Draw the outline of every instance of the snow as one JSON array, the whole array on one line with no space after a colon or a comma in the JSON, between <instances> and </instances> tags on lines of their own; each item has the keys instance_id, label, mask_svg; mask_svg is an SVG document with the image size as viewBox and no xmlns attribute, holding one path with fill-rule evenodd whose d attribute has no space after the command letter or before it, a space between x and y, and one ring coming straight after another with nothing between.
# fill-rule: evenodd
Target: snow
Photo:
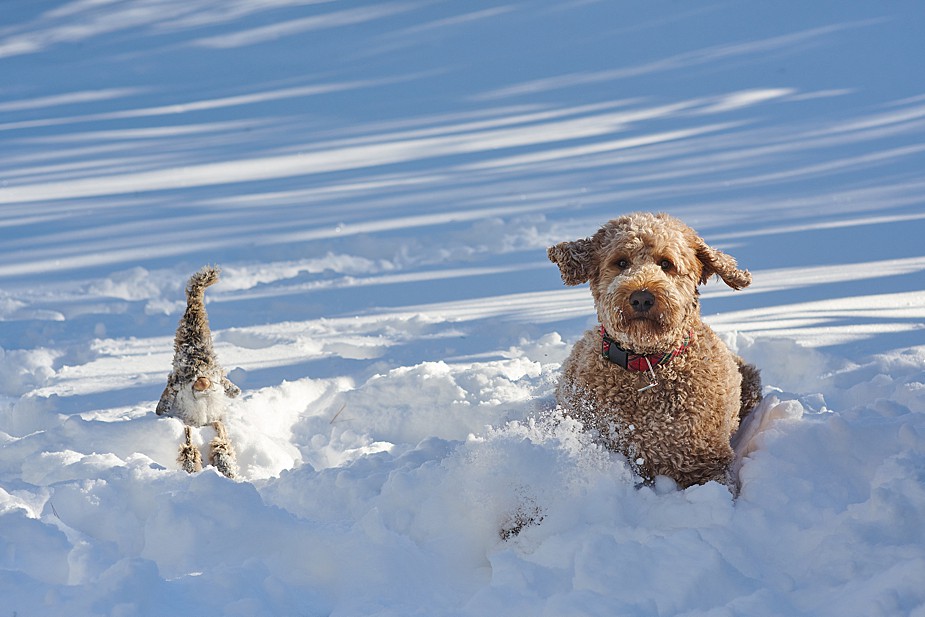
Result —
<instances>
[{"instance_id":1,"label":"snow","mask_svg":"<svg viewBox=\"0 0 925 617\"><path fill-rule=\"evenodd\" d=\"M454 2L170 0L5 2L0 30L0 564L0 613L18 615L570 615L925 616L925 176L925 41L920 3L587 1ZM633 210L668 211L751 270L755 284L736 293L713 281L702 288L704 317L738 353L761 368L767 399L735 437L740 496L715 483L679 491L670 480L639 488L622 457L597 447L574 421L556 415L552 396L561 362L595 316L587 287L566 288L544 254L547 245L590 235L608 218ZM219 359L244 393L229 403L227 429L237 450L240 478L231 481L209 468L190 476L176 467L182 424L153 414L168 373L186 278L205 264L220 264L224 278L206 294ZM209 428L193 430L197 443L210 440Z\"/></svg>"}]
</instances>

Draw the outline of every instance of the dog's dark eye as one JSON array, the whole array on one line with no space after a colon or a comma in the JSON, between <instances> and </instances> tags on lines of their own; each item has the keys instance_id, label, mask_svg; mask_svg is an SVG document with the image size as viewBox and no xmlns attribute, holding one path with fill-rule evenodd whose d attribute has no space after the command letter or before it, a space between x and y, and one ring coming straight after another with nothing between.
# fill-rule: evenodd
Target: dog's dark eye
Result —
<instances>
[{"instance_id":1,"label":"dog's dark eye","mask_svg":"<svg viewBox=\"0 0 925 617\"><path fill-rule=\"evenodd\" d=\"M615 259L614 264L618 269L622 270L626 269L629 265L629 263L627 259L621 259L623 258L616 260Z\"/></svg>"},{"instance_id":2,"label":"dog's dark eye","mask_svg":"<svg viewBox=\"0 0 925 617\"><path fill-rule=\"evenodd\" d=\"M659 264L663 271L669 272L674 268L674 264L670 260L666 259L662 259Z\"/></svg>"}]
</instances>

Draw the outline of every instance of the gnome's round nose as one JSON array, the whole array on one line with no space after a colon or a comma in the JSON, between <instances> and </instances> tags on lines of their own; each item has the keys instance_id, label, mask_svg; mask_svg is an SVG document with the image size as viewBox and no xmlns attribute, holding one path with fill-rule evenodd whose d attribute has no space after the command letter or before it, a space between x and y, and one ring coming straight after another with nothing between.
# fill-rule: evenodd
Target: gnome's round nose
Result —
<instances>
[{"instance_id":1,"label":"gnome's round nose","mask_svg":"<svg viewBox=\"0 0 925 617\"><path fill-rule=\"evenodd\" d=\"M198 378L194 383L192 387L195 391L200 392L207 390L211 387L212 383L210 379L204 376Z\"/></svg>"}]
</instances>

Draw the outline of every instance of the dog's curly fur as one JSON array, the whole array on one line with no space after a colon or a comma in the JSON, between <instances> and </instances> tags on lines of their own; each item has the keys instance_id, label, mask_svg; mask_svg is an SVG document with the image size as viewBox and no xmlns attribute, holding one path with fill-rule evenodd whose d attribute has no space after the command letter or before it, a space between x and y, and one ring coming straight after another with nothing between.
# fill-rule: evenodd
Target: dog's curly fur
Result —
<instances>
[{"instance_id":1,"label":"dog's curly fur","mask_svg":"<svg viewBox=\"0 0 925 617\"><path fill-rule=\"evenodd\" d=\"M191 277L186 288L187 308L177 327L174 346L173 368L156 409L156 414L176 417L185 423L185 438L178 457L180 467L189 472L199 471L202 467L199 451L192 443L191 427L211 425L217 434L210 444L210 461L220 472L229 477L235 477L235 460L234 451L226 433L223 421L227 398L235 398L241 390L228 379L215 354L204 299L205 289L219 280L220 270L212 266L205 266Z\"/></svg>"},{"instance_id":2,"label":"dog's curly fur","mask_svg":"<svg viewBox=\"0 0 925 617\"><path fill-rule=\"evenodd\" d=\"M574 346L566 362L555 394L560 407L599 435L608 446L626 455L631 466L647 482L659 475L671 477L683 487L715 480L728 483L727 472L734 455L729 441L741 418L761 400L759 371L733 354L700 317L698 286L716 274L734 290L751 284L750 272L738 268L734 258L708 246L698 234L680 220L665 214L634 213L609 221L592 237L550 246L547 257L559 266L563 281L569 286L589 282L599 319L607 334L622 348L644 356L684 349L669 361L652 368L658 385L645 389L652 377L645 372L632 372L603 357L601 331L589 330Z\"/></svg>"}]
</instances>

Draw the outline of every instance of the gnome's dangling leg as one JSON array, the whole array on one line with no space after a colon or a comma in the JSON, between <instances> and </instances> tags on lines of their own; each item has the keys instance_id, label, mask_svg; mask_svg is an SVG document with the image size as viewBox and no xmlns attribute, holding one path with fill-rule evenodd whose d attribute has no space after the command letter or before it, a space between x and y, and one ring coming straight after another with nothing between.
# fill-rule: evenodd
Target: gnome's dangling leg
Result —
<instances>
[{"instance_id":1,"label":"gnome's dangling leg","mask_svg":"<svg viewBox=\"0 0 925 617\"><path fill-rule=\"evenodd\" d=\"M211 441L210 448L210 458L211 464L217 468L221 473L229 478L235 478L237 470L234 450L230 441L227 436L223 421L216 421L211 424L216 431L216 437Z\"/></svg>"},{"instance_id":2,"label":"gnome's dangling leg","mask_svg":"<svg viewBox=\"0 0 925 617\"><path fill-rule=\"evenodd\" d=\"M191 427L185 425L184 429L185 435L185 443L180 446L177 461L182 469L189 473L197 472L202 470L202 464L200 452L196 446L192 444Z\"/></svg>"}]
</instances>

